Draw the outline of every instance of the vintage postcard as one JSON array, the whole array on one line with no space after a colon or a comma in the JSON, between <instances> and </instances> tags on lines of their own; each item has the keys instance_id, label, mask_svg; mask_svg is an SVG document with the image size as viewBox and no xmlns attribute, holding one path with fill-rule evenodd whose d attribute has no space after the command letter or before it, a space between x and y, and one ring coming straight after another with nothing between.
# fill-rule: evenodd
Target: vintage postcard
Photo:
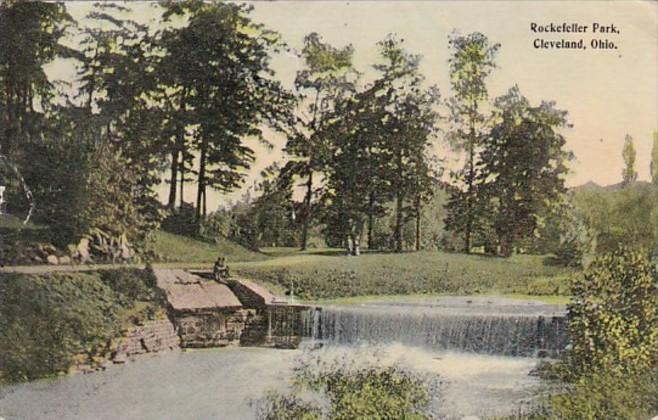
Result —
<instances>
[{"instance_id":1,"label":"vintage postcard","mask_svg":"<svg viewBox=\"0 0 658 420\"><path fill-rule=\"evenodd\" d=\"M484 1L47 1L4 0L0 2L0 420L80 419L268 420L325 419L583 419L646 420L658 418L658 7L657 1Z\"/></svg>"}]
</instances>

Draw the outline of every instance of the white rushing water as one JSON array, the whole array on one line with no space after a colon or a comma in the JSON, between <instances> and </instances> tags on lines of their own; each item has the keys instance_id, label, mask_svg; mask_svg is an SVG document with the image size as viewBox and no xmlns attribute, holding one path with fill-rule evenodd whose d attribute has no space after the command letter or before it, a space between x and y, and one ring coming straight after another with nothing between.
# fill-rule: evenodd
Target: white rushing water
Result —
<instances>
[{"instance_id":1,"label":"white rushing water","mask_svg":"<svg viewBox=\"0 0 658 420\"><path fill-rule=\"evenodd\" d=\"M538 356L558 356L567 344L566 321L563 306L543 304L536 302L487 297L443 297L399 302L374 302L357 305L338 305L322 307L322 311L312 314L312 320L306 321L312 331L310 335L331 343L346 344L364 343L385 344L395 341L433 351L463 351L484 354L531 357Z\"/></svg>"}]
</instances>

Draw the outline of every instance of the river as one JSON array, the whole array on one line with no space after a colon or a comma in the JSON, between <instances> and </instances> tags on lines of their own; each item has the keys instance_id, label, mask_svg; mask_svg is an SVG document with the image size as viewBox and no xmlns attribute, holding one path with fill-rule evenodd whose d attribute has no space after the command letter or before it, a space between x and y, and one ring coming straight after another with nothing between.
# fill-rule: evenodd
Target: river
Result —
<instances>
[{"instance_id":1,"label":"river","mask_svg":"<svg viewBox=\"0 0 658 420\"><path fill-rule=\"evenodd\" d=\"M115 365L102 372L78 374L0 388L0 416L6 420L57 419L112 419L189 419L246 420L255 418L255 410L250 403L272 390L286 390L293 368L300 358L316 357L323 359L354 359L358 363L372 362L374 351L380 364L400 364L426 374L438 376L442 384L433 404L436 413L451 419L460 419L466 416L487 416L508 414L531 402L545 387L541 380L528 374L537 364L537 352L542 349L557 351L565 344L560 323L546 321L552 316L561 314L563 308L498 300L469 298L367 305L327 308L322 316L315 316L313 329L320 334L324 346L318 349L312 341L296 350L234 347L203 350L179 351L141 357L124 365Z\"/></svg>"}]
</instances>

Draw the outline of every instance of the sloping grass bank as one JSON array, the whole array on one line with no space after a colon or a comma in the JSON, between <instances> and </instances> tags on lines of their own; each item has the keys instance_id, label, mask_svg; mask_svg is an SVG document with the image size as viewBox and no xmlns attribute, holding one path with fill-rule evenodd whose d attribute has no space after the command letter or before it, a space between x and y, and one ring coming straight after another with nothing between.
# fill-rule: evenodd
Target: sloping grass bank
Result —
<instances>
[{"instance_id":1,"label":"sloping grass bank","mask_svg":"<svg viewBox=\"0 0 658 420\"><path fill-rule=\"evenodd\" d=\"M232 266L237 273L277 287L281 290L288 291L293 287L295 296L311 300L373 295L450 294L461 295L492 292L507 294L546 295L568 295L567 278L572 272L566 268L544 265L542 256L519 255L508 259L427 251L415 253L393 254L366 254L359 257L315 255L303 254L256 262L240 263Z\"/></svg>"},{"instance_id":2,"label":"sloping grass bank","mask_svg":"<svg viewBox=\"0 0 658 420\"><path fill-rule=\"evenodd\" d=\"M267 259L266 255L248 250L240 245L225 239L220 239L215 243L206 242L183 236L161 231L157 231L155 235L154 249L157 257L155 262L207 263L211 263L215 261L218 256L226 257L229 262L244 261L255 261Z\"/></svg>"},{"instance_id":3,"label":"sloping grass bank","mask_svg":"<svg viewBox=\"0 0 658 420\"><path fill-rule=\"evenodd\" d=\"M164 316L159 297L154 288L154 279L151 273L136 269L123 269L89 272L53 273L38 275L16 274L0 274L0 383L5 383L35 379L67 372L71 367L81 364L93 365L102 362L111 351L110 345L112 338L118 337L126 328L144 319L153 319Z\"/></svg>"}]
</instances>

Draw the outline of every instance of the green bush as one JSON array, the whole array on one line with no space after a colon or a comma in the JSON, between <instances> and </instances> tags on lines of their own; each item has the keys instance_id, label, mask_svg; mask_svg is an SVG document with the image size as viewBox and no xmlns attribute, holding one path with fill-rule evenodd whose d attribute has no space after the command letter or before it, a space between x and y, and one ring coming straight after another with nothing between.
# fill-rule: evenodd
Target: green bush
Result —
<instances>
[{"instance_id":1,"label":"green bush","mask_svg":"<svg viewBox=\"0 0 658 420\"><path fill-rule=\"evenodd\" d=\"M598 257L582 274L574 277L571 286L573 295L572 302L568 307L570 319L569 328L571 349L565 353L562 361L548 371L565 381L566 391L548 398L545 405L527 419L562 419L585 420L608 419L625 420L648 419L658 413L658 290L655 271L644 253L622 248L614 252Z\"/></svg>"},{"instance_id":2,"label":"green bush","mask_svg":"<svg viewBox=\"0 0 658 420\"><path fill-rule=\"evenodd\" d=\"M553 396L549 400L549 405L545 415L536 418L580 420L591 420L604 419L627 420L650 419L658 413L658 371L634 375L598 373L582 377L565 393Z\"/></svg>"},{"instance_id":3,"label":"green bush","mask_svg":"<svg viewBox=\"0 0 658 420\"><path fill-rule=\"evenodd\" d=\"M302 360L295 370L293 381L293 394L271 394L257 402L257 415L260 420L319 419L350 420L355 419L402 419L417 420L433 418L430 412L432 400L438 395L438 383L435 379L424 376L395 365L382 366L365 362L358 364L343 357L334 359L314 359ZM305 392L310 401L297 397Z\"/></svg>"},{"instance_id":4,"label":"green bush","mask_svg":"<svg viewBox=\"0 0 658 420\"><path fill-rule=\"evenodd\" d=\"M626 249L621 250L597 258L583 274L574 278L571 288L573 295L572 302L568 307L570 318L569 330L572 347L566 360L569 375L576 378L587 373L601 371L635 374L655 365L658 361L658 290L654 269L644 254Z\"/></svg>"},{"instance_id":5,"label":"green bush","mask_svg":"<svg viewBox=\"0 0 658 420\"><path fill-rule=\"evenodd\" d=\"M658 217L658 194L656 188L653 184L645 182L636 182L622 188L611 188L595 187L586 189L574 190L573 201L575 209L575 217L586 231L586 239L579 234L584 251L597 254L612 252L621 245L635 247L645 252L653 251L658 239L658 229L656 229Z\"/></svg>"},{"instance_id":6,"label":"green bush","mask_svg":"<svg viewBox=\"0 0 658 420\"><path fill-rule=\"evenodd\" d=\"M258 401L256 417L261 420L320 420L323 412L316 406L294 395L275 393L271 393Z\"/></svg>"}]
</instances>

